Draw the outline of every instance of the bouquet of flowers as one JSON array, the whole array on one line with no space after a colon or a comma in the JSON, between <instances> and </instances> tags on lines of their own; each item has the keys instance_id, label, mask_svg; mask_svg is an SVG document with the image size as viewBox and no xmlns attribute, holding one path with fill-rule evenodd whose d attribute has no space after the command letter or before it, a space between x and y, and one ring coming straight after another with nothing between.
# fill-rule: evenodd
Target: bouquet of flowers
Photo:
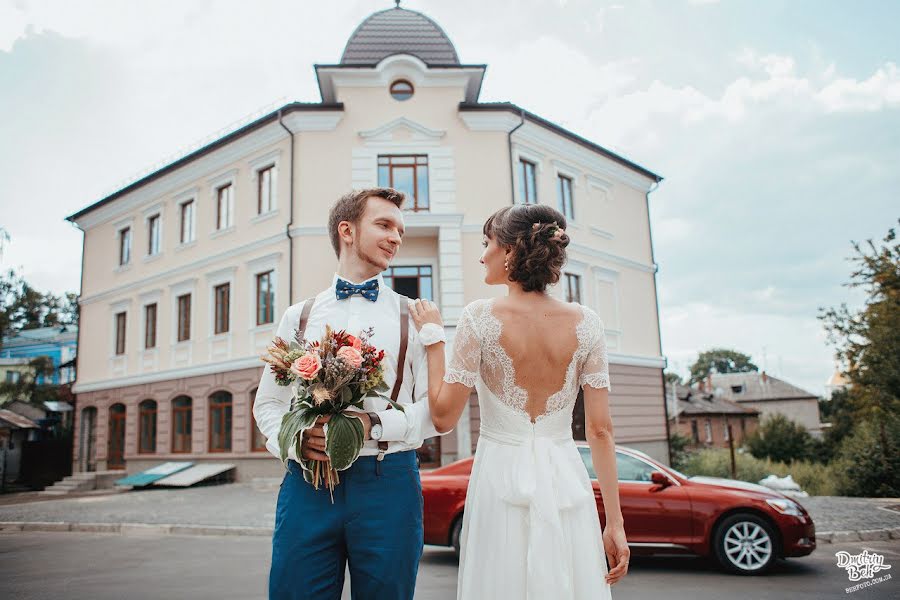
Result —
<instances>
[{"instance_id":1,"label":"bouquet of flowers","mask_svg":"<svg viewBox=\"0 0 900 600\"><path fill-rule=\"evenodd\" d=\"M321 340L309 341L299 337L299 330L290 342L277 337L261 358L270 366L277 384L292 387L293 397L289 412L284 415L278 438L282 461L286 464L289 448L294 445L298 459L304 467L304 478L317 489L322 482L331 492L340 481L338 472L349 468L357 458L364 443L364 428L362 422L347 408L363 409L364 398L380 396L389 389L383 378L382 361L385 353L369 344L373 331L372 327L364 331L358 337L326 326L325 333ZM303 459L301 450L302 432L314 425L318 417L329 414L331 419L323 426L325 433L327 462ZM399 404L385 398L395 409L404 410Z\"/></svg>"}]
</instances>

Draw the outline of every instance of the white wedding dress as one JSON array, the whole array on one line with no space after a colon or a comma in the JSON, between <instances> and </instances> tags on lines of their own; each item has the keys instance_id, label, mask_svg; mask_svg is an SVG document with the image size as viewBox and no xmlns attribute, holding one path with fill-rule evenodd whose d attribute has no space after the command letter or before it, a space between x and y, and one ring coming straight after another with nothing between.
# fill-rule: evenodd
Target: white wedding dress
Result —
<instances>
[{"instance_id":1,"label":"white wedding dress","mask_svg":"<svg viewBox=\"0 0 900 600\"><path fill-rule=\"evenodd\" d=\"M479 300L467 306L461 316L445 380L476 387L480 408L480 434L470 478L463 520L457 594L458 600L493 600L501 598L520 600L600 600L611 597L599 518L589 477L571 434L572 414L580 386L586 385L598 388L610 387L603 325L595 311L582 306L583 316L576 329L578 344L567 370L563 387L547 399L546 410L533 423L526 409L528 392L517 385L513 363L499 342L503 324L493 313L493 300Z\"/></svg>"}]
</instances>

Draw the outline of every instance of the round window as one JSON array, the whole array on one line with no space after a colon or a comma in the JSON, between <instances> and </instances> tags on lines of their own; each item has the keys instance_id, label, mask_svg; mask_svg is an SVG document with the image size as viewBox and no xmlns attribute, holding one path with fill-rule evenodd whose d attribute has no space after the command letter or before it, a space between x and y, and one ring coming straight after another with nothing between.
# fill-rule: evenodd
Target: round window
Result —
<instances>
[{"instance_id":1,"label":"round window","mask_svg":"<svg viewBox=\"0 0 900 600\"><path fill-rule=\"evenodd\" d=\"M412 97L414 89L411 83L405 80L397 80L390 85L390 94L395 100L404 101Z\"/></svg>"}]
</instances>

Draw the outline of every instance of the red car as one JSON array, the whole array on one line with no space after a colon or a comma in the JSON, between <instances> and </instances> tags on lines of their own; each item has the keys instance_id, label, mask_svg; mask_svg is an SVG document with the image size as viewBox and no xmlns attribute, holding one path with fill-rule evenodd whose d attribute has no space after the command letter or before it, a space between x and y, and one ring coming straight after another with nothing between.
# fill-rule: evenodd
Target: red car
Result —
<instances>
[{"instance_id":1,"label":"red car","mask_svg":"<svg viewBox=\"0 0 900 600\"><path fill-rule=\"evenodd\" d=\"M643 452L616 446L619 491L627 538L633 555L662 554L678 554L712 556L729 572L748 575L765 573L778 558L807 556L816 548L814 523L806 510L792 499L766 487L735 480L696 476L690 477L659 463ZM425 543L453 547L459 552L462 517L473 458L470 457L431 471L423 471L421 475L424 498ZM587 444L579 444L579 450L592 480L601 524L605 528L605 518L600 490Z\"/></svg>"}]
</instances>

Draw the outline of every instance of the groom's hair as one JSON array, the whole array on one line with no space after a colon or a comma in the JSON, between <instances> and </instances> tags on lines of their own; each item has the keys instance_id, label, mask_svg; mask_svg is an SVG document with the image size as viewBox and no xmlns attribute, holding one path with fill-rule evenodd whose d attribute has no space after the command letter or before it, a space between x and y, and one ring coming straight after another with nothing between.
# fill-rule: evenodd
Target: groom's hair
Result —
<instances>
[{"instance_id":1,"label":"groom's hair","mask_svg":"<svg viewBox=\"0 0 900 600\"><path fill-rule=\"evenodd\" d=\"M369 197L380 197L393 203L400 209L405 200L405 193L392 188L379 187L353 191L342 196L332 207L330 211L328 225L331 242L336 256L340 259L340 239L338 226L343 220L354 224L358 224L365 210Z\"/></svg>"}]
</instances>

